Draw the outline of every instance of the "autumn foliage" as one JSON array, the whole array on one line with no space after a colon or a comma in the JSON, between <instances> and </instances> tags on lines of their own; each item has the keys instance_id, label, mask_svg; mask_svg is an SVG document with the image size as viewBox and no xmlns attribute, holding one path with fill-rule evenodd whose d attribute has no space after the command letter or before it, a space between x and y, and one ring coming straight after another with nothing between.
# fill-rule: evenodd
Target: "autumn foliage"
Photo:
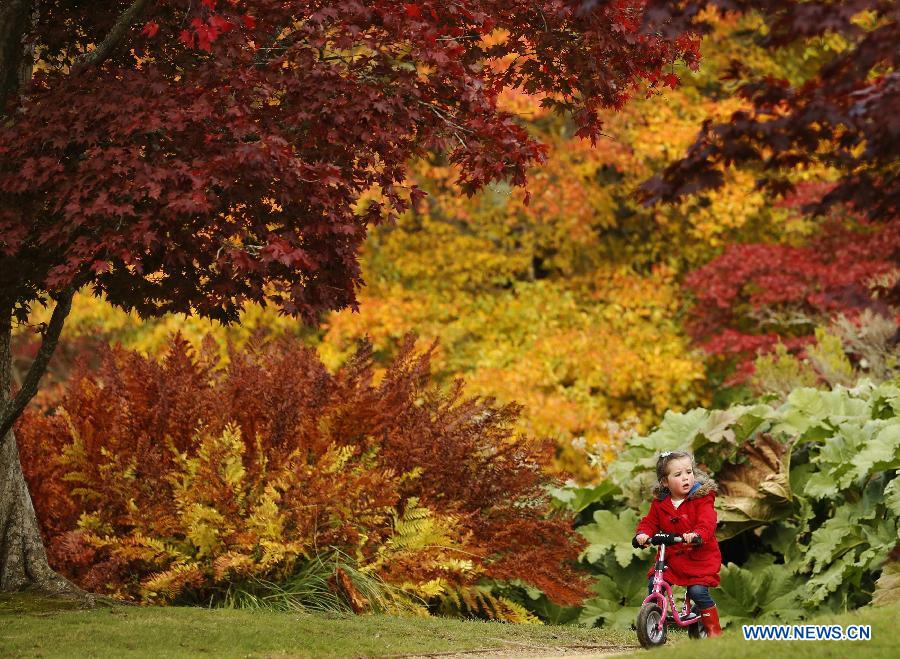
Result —
<instances>
[{"instance_id":1,"label":"autumn foliage","mask_svg":"<svg viewBox=\"0 0 900 659\"><path fill-rule=\"evenodd\" d=\"M797 61L808 62L811 68L802 75L763 71L735 56L725 79L738 82L736 92L746 103L726 120L706 120L686 155L655 175L644 188L648 200L671 200L722 186L728 168L737 165L757 174L757 187L778 195L795 190L798 174L805 169L830 168L833 183L807 204L807 209L819 214L845 205L875 221L896 221L900 196L896 168L898 146L897 113L900 85L897 44L900 34L897 6L880 0L835 0L831 2L808 2L804 0L651 0L647 14L648 25L664 35L680 34L686 30L709 31L712 9L761 16L758 40L769 50L792 54Z\"/></svg>"},{"instance_id":2,"label":"autumn foliage","mask_svg":"<svg viewBox=\"0 0 900 659\"><path fill-rule=\"evenodd\" d=\"M8 48L18 53L26 43L39 43L35 61L2 61L4 71L35 70L22 88L4 79L0 91L0 114L9 118L0 129L0 300L23 320L31 304L54 293L90 284L111 303L147 316L186 310L232 322L248 301L265 302L312 321L322 311L354 306L361 281L357 253L368 227L403 209L420 193L406 185L407 160L430 151L442 151L459 167L459 183L470 192L498 179L522 185L528 167L544 160L545 150L497 100L502 90L513 87L546 94L545 106L571 113L582 135L595 139L601 130L600 109L619 108L639 89L659 83L663 69L678 60L697 65L697 40L690 33L672 38L640 34L643 0L630 0L591 8L557 0L467 0L460 2L209 0L138 0L124 11L119 1L99 6L67 1L39 7L33 19L23 3L2 17L16 24ZM375 188L382 197L361 211L356 205L361 194Z\"/></svg>"},{"instance_id":3,"label":"autumn foliage","mask_svg":"<svg viewBox=\"0 0 900 659\"><path fill-rule=\"evenodd\" d=\"M685 282L696 299L688 329L708 352L718 357L736 360L738 379L746 375L756 354L770 351L779 343L797 351L815 340L815 327L827 325L829 320L840 315L853 319L866 309L896 321L900 308L891 296L900 275L900 225L859 221L839 221L833 219L803 245L735 244L727 246L723 254L689 275Z\"/></svg>"},{"instance_id":4,"label":"autumn foliage","mask_svg":"<svg viewBox=\"0 0 900 659\"><path fill-rule=\"evenodd\" d=\"M53 415L30 410L17 426L22 459L53 566L85 588L140 601L215 601L229 585L252 579L283 580L320 553L338 549L367 570L412 596L433 604L482 582L517 580L538 588L559 603L576 603L586 594L583 578L572 569L580 544L567 517L548 518L544 469L550 447L515 434L511 429L520 409L464 396L461 381L444 390L429 383L433 349L415 352L412 337L379 379L374 375L371 348L364 343L344 367L330 375L313 351L295 342L253 343L244 350L234 349L226 366L210 342L197 352L177 337L161 363L121 349L106 349L97 370L78 369Z\"/></svg>"}]
</instances>

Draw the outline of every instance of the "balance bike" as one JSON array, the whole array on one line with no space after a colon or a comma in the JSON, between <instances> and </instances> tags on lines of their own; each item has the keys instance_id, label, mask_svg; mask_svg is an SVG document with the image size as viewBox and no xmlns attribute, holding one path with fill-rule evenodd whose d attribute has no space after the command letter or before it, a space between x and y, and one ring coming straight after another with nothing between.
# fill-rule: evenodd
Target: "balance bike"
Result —
<instances>
[{"instance_id":1,"label":"balance bike","mask_svg":"<svg viewBox=\"0 0 900 659\"><path fill-rule=\"evenodd\" d=\"M666 568L665 561L666 546L683 543L684 539L680 536L663 533L658 533L650 538L649 543L658 547L651 593L644 600L636 618L636 631L640 644L646 648L662 645L666 642L667 624L674 624L680 627L687 627L690 638L705 638L707 635L699 613L691 611L691 602L686 593L684 604L680 610L676 608L671 587L663 578L663 573ZM700 544L702 539L696 536L690 544ZM641 547L633 538L632 543L635 548Z\"/></svg>"}]
</instances>

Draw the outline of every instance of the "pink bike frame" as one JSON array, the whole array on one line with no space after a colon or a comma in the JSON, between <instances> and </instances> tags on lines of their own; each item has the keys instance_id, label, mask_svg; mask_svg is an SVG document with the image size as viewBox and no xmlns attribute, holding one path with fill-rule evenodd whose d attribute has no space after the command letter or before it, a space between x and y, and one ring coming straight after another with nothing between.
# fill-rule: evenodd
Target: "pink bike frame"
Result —
<instances>
[{"instance_id":1,"label":"pink bike frame","mask_svg":"<svg viewBox=\"0 0 900 659\"><path fill-rule=\"evenodd\" d=\"M671 586L663 579L663 575L666 545L662 544L658 546L656 566L654 572L652 592L645 599L642 603L656 602L661 611L659 626L660 631L666 623L668 614L671 609L673 621L682 628L697 622L700 617L691 615L690 604L690 599L686 593L683 619L675 605Z\"/></svg>"}]
</instances>

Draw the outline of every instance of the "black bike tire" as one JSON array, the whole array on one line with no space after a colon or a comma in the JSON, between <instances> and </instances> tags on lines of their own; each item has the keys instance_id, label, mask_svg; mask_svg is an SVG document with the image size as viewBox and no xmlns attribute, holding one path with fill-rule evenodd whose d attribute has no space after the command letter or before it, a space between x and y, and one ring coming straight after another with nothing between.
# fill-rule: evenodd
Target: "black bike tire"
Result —
<instances>
[{"instance_id":1,"label":"black bike tire","mask_svg":"<svg viewBox=\"0 0 900 659\"><path fill-rule=\"evenodd\" d=\"M688 626L688 634L690 638L698 640L708 638L705 627L701 621L698 621Z\"/></svg>"},{"instance_id":2,"label":"black bike tire","mask_svg":"<svg viewBox=\"0 0 900 659\"><path fill-rule=\"evenodd\" d=\"M660 646L666 643L667 630L664 620L660 637L657 641L651 638L648 632L648 619L654 612L661 618L662 612L659 606L654 603L643 604L638 613L636 621L636 630L639 642L645 648Z\"/></svg>"}]
</instances>

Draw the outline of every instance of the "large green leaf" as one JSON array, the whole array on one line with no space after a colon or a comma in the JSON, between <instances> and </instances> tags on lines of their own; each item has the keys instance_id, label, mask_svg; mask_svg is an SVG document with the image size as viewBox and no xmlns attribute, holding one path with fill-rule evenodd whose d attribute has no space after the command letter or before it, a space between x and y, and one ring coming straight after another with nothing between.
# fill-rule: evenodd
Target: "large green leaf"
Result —
<instances>
[{"instance_id":1,"label":"large green leaf","mask_svg":"<svg viewBox=\"0 0 900 659\"><path fill-rule=\"evenodd\" d=\"M774 556L760 557L756 563L743 568L732 564L724 565L720 573L721 583L712 593L720 610L720 617L724 623L738 623L776 618L784 620L795 620L805 614L799 600L798 593L802 584L801 579L791 573L786 565L774 564Z\"/></svg>"},{"instance_id":2,"label":"large green leaf","mask_svg":"<svg viewBox=\"0 0 900 659\"><path fill-rule=\"evenodd\" d=\"M702 408L696 408L687 412L679 413L669 411L665 414L662 422L657 430L642 440L637 438L632 444L649 449L654 452L665 450L674 450L688 446L692 443L697 433L708 425L710 412Z\"/></svg>"},{"instance_id":3,"label":"large green leaf","mask_svg":"<svg viewBox=\"0 0 900 659\"><path fill-rule=\"evenodd\" d=\"M849 418L870 418L870 404L863 398L858 398L853 394L864 395L869 392L853 392L841 386L836 386L831 392L805 387L792 391L784 405L777 411L778 421L773 424L773 433L783 433L791 437L801 437L814 440L823 428L834 427L843 420Z\"/></svg>"},{"instance_id":4,"label":"large green leaf","mask_svg":"<svg viewBox=\"0 0 900 659\"><path fill-rule=\"evenodd\" d=\"M805 585L805 604L814 606L822 603L833 592L848 584L848 580L850 573L857 569L853 560L844 558L833 563L823 572L810 578Z\"/></svg>"},{"instance_id":5,"label":"large green leaf","mask_svg":"<svg viewBox=\"0 0 900 659\"><path fill-rule=\"evenodd\" d=\"M611 573L596 575L593 589L596 595L585 602L583 610L579 619L579 623L591 626L600 623L627 629L634 621L638 610L648 591L647 565L637 562L633 563L626 568L622 568L608 556L598 567Z\"/></svg>"},{"instance_id":6,"label":"large green leaf","mask_svg":"<svg viewBox=\"0 0 900 659\"><path fill-rule=\"evenodd\" d=\"M547 491L557 507L563 507L577 513L594 504L610 505L617 495L622 493L621 489L608 479L596 485L588 487L580 487L569 485L558 487L549 487Z\"/></svg>"},{"instance_id":7,"label":"large green leaf","mask_svg":"<svg viewBox=\"0 0 900 659\"><path fill-rule=\"evenodd\" d=\"M885 502L890 512L896 517L900 517L900 478L894 477L886 487L884 491L885 497Z\"/></svg>"},{"instance_id":8,"label":"large green leaf","mask_svg":"<svg viewBox=\"0 0 900 659\"><path fill-rule=\"evenodd\" d=\"M837 514L823 524L812 534L806 554L805 568L814 574L819 572L836 561L845 553L855 547L866 544L866 538L858 523L857 513L849 507L838 508Z\"/></svg>"},{"instance_id":9,"label":"large green leaf","mask_svg":"<svg viewBox=\"0 0 900 659\"><path fill-rule=\"evenodd\" d=\"M596 626L602 626L605 622L607 618L612 616L613 612L621 607L616 601L600 597L595 597L587 600L584 603L577 621L580 624L591 627Z\"/></svg>"},{"instance_id":10,"label":"large green leaf","mask_svg":"<svg viewBox=\"0 0 900 659\"><path fill-rule=\"evenodd\" d=\"M582 608L575 606L561 606L554 603L545 595L542 594L538 599L529 601L525 604L526 608L536 614L540 619L552 624L559 625L572 623L578 619L582 613Z\"/></svg>"},{"instance_id":11,"label":"large green leaf","mask_svg":"<svg viewBox=\"0 0 900 659\"><path fill-rule=\"evenodd\" d=\"M622 567L628 566L636 556L640 556L642 551L631 546L635 527L639 519L638 514L632 510L626 510L617 515L607 510L599 510L594 513L594 522L580 527L576 530L588 541L588 545L582 552L580 558L591 563L598 563L611 549L617 562Z\"/></svg>"},{"instance_id":12,"label":"large green leaf","mask_svg":"<svg viewBox=\"0 0 900 659\"><path fill-rule=\"evenodd\" d=\"M812 474L807 480L803 491L805 495L814 499L835 498L839 496L840 492L833 476L828 472L824 471L820 471Z\"/></svg>"},{"instance_id":13,"label":"large green leaf","mask_svg":"<svg viewBox=\"0 0 900 659\"><path fill-rule=\"evenodd\" d=\"M644 550L646 554L642 560L635 561L624 568L617 562L612 554L608 554L601 562L593 566L597 570L613 579L619 590L624 605L639 605L647 594L648 572L652 566L654 555L652 551Z\"/></svg>"},{"instance_id":14,"label":"large green leaf","mask_svg":"<svg viewBox=\"0 0 900 659\"><path fill-rule=\"evenodd\" d=\"M900 385L895 382L881 384L873 393L872 417L885 419L895 417L900 417Z\"/></svg>"},{"instance_id":15,"label":"large green leaf","mask_svg":"<svg viewBox=\"0 0 900 659\"><path fill-rule=\"evenodd\" d=\"M866 425L873 428L873 433L866 444L852 460L852 464L856 467L854 475L861 479L876 471L881 471L900 468L900 417L889 421L873 421Z\"/></svg>"}]
</instances>

